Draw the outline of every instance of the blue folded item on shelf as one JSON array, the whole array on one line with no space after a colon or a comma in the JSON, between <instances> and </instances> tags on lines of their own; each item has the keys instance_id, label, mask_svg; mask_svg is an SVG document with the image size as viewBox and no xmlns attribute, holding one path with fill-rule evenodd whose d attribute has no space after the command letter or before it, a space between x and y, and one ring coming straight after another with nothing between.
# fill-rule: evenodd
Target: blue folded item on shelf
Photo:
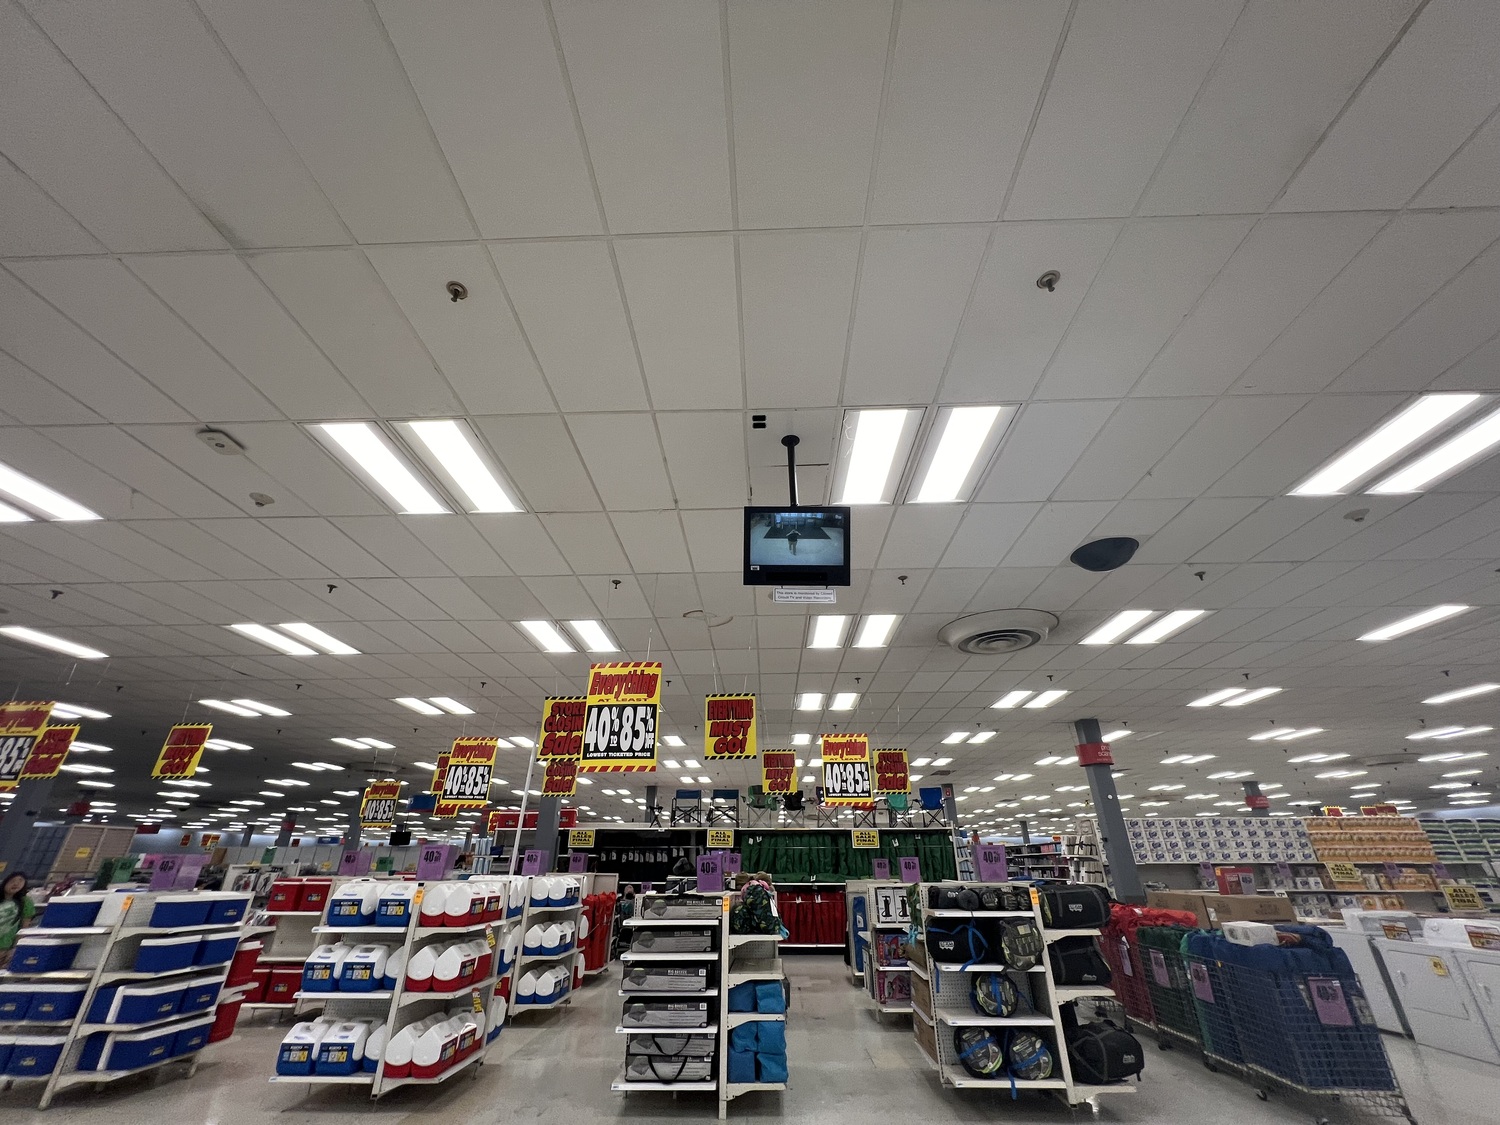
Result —
<instances>
[{"instance_id":1,"label":"blue folded item on shelf","mask_svg":"<svg viewBox=\"0 0 1500 1125\"><path fill-rule=\"evenodd\" d=\"M727 1081L731 1083L752 1083L756 1081L756 1055L754 1051L731 1050L729 1054L728 1073Z\"/></svg>"},{"instance_id":2,"label":"blue folded item on shelf","mask_svg":"<svg viewBox=\"0 0 1500 1125\"><path fill-rule=\"evenodd\" d=\"M730 1029L730 1050L738 1052L754 1052L757 1047L757 1031L755 1022L747 1022Z\"/></svg>"},{"instance_id":3,"label":"blue folded item on shelf","mask_svg":"<svg viewBox=\"0 0 1500 1125\"><path fill-rule=\"evenodd\" d=\"M760 1021L755 1025L758 1029L757 1042L757 1048L760 1052L785 1055L786 1051L785 1024L780 1021Z\"/></svg>"},{"instance_id":4,"label":"blue folded item on shelf","mask_svg":"<svg viewBox=\"0 0 1500 1125\"><path fill-rule=\"evenodd\" d=\"M752 1012L756 1010L756 994L754 982L747 982L730 987L728 994L728 1011L733 1012Z\"/></svg>"},{"instance_id":5,"label":"blue folded item on shelf","mask_svg":"<svg viewBox=\"0 0 1500 1125\"><path fill-rule=\"evenodd\" d=\"M778 981L770 982L752 982L755 986L756 1008L758 1012L772 1014L786 1012L786 1001L782 983Z\"/></svg>"},{"instance_id":6,"label":"blue folded item on shelf","mask_svg":"<svg viewBox=\"0 0 1500 1125\"><path fill-rule=\"evenodd\" d=\"M788 1079L788 1071L787 1056L783 1053L758 1052L756 1056L758 1073L757 1080L763 1083L786 1083Z\"/></svg>"}]
</instances>

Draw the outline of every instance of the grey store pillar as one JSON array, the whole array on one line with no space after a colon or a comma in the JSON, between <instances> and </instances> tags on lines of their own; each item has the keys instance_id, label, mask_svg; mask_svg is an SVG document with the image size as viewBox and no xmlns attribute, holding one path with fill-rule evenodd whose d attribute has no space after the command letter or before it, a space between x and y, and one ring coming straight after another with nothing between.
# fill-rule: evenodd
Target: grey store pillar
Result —
<instances>
[{"instance_id":1,"label":"grey store pillar","mask_svg":"<svg viewBox=\"0 0 1500 1125\"><path fill-rule=\"evenodd\" d=\"M1139 875L1130 849L1113 775L1113 761L1109 745L1102 740L1100 725L1096 718L1075 720L1076 750L1080 766L1084 769L1096 814L1096 822L1115 898L1124 903L1143 904L1145 899Z\"/></svg>"},{"instance_id":2,"label":"grey store pillar","mask_svg":"<svg viewBox=\"0 0 1500 1125\"><path fill-rule=\"evenodd\" d=\"M250 846L252 841L253 831L253 827L247 826L243 831L239 846Z\"/></svg>"},{"instance_id":3,"label":"grey store pillar","mask_svg":"<svg viewBox=\"0 0 1500 1125\"><path fill-rule=\"evenodd\" d=\"M285 847L290 845L293 834L296 830L296 824L295 817L291 814L287 814L283 821L275 842L276 847Z\"/></svg>"},{"instance_id":4,"label":"grey store pillar","mask_svg":"<svg viewBox=\"0 0 1500 1125\"><path fill-rule=\"evenodd\" d=\"M532 848L546 852L551 871L555 866L558 854L560 798L554 797L540 797L537 802L537 822Z\"/></svg>"},{"instance_id":5,"label":"grey store pillar","mask_svg":"<svg viewBox=\"0 0 1500 1125\"><path fill-rule=\"evenodd\" d=\"M1269 800L1262 792L1258 781L1248 780L1243 782L1245 802L1250 815L1256 817L1269 817Z\"/></svg>"},{"instance_id":6,"label":"grey store pillar","mask_svg":"<svg viewBox=\"0 0 1500 1125\"><path fill-rule=\"evenodd\" d=\"M20 781L0 823L0 874L14 870L26 848L35 823L49 805L56 778ZM45 878L47 871L26 873L33 881Z\"/></svg>"},{"instance_id":7,"label":"grey store pillar","mask_svg":"<svg viewBox=\"0 0 1500 1125\"><path fill-rule=\"evenodd\" d=\"M343 847L346 850L359 848L362 837L362 824L359 810L356 808L351 811L348 824L344 836Z\"/></svg>"}]
</instances>

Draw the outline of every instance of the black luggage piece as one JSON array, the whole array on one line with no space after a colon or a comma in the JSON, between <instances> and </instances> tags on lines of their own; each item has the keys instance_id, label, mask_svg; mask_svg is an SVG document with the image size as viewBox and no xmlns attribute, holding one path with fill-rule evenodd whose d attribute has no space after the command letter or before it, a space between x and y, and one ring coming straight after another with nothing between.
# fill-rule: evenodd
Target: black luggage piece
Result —
<instances>
[{"instance_id":1,"label":"black luggage piece","mask_svg":"<svg viewBox=\"0 0 1500 1125\"><path fill-rule=\"evenodd\" d=\"M1108 985L1113 975L1098 949L1094 938L1082 935L1058 939L1047 947L1055 983L1064 986Z\"/></svg>"},{"instance_id":2,"label":"black luggage piece","mask_svg":"<svg viewBox=\"0 0 1500 1125\"><path fill-rule=\"evenodd\" d=\"M1066 1042L1073 1076L1077 1082L1089 1085L1101 1085L1123 1081L1140 1074L1144 1066L1144 1055L1139 1040L1105 1020L1079 1025L1068 1033Z\"/></svg>"},{"instance_id":3,"label":"black luggage piece","mask_svg":"<svg viewBox=\"0 0 1500 1125\"><path fill-rule=\"evenodd\" d=\"M1102 928L1108 923L1110 916L1110 900L1104 888L1096 885L1068 884L1037 887L1044 926L1049 929L1079 929Z\"/></svg>"},{"instance_id":4,"label":"black luggage piece","mask_svg":"<svg viewBox=\"0 0 1500 1125\"><path fill-rule=\"evenodd\" d=\"M998 963L1000 959L999 927L994 919L974 918L932 918L927 922L925 938L928 952L932 960L945 964Z\"/></svg>"}]
</instances>

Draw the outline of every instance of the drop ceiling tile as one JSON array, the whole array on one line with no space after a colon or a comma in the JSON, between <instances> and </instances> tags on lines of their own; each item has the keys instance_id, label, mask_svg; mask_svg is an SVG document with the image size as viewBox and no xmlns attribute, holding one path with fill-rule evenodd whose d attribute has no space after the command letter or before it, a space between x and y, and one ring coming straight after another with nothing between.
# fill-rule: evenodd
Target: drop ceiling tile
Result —
<instances>
[{"instance_id":1,"label":"drop ceiling tile","mask_svg":"<svg viewBox=\"0 0 1500 1125\"><path fill-rule=\"evenodd\" d=\"M965 511L939 564L945 568L994 568L1014 544L1041 508L1040 504L1017 503L1003 504L988 504L974 503Z\"/></svg>"},{"instance_id":2,"label":"drop ceiling tile","mask_svg":"<svg viewBox=\"0 0 1500 1125\"><path fill-rule=\"evenodd\" d=\"M1009 566L997 567L969 608L971 612L980 612L992 609L1019 606L1025 603L1034 590L1047 578L1056 562L1050 559L1047 563L1034 566Z\"/></svg>"},{"instance_id":3,"label":"drop ceiling tile","mask_svg":"<svg viewBox=\"0 0 1500 1125\"><path fill-rule=\"evenodd\" d=\"M651 414L572 414L567 420L569 429L607 509L617 511L670 509L675 504L663 463L663 453Z\"/></svg>"},{"instance_id":4,"label":"drop ceiling tile","mask_svg":"<svg viewBox=\"0 0 1500 1125\"><path fill-rule=\"evenodd\" d=\"M131 568L142 568L153 576L173 581L193 581L213 578L216 574L209 567L169 546L165 546L144 536L127 524L110 521L68 524L73 534L77 536L80 550L87 554L95 550L108 552L128 562ZM135 577L116 567L113 576L120 580L130 580Z\"/></svg>"},{"instance_id":5,"label":"drop ceiling tile","mask_svg":"<svg viewBox=\"0 0 1500 1125\"><path fill-rule=\"evenodd\" d=\"M163 512L191 518L239 515L239 511L234 505L135 439L121 427L53 427L46 431L48 437L128 487L130 491L125 510L117 512L96 508L101 514L129 518L150 518ZM69 492L83 503L93 506L88 499ZM43 478L57 484L55 472Z\"/></svg>"},{"instance_id":6,"label":"drop ceiling tile","mask_svg":"<svg viewBox=\"0 0 1500 1125\"><path fill-rule=\"evenodd\" d=\"M531 511L542 512L598 510L600 505L592 483L561 416L482 417L474 420L477 427L488 441L506 475L517 487L525 507Z\"/></svg>"},{"instance_id":7,"label":"drop ceiling tile","mask_svg":"<svg viewBox=\"0 0 1500 1125\"><path fill-rule=\"evenodd\" d=\"M0 105L0 151L36 184L113 252L132 251L223 248L225 241L93 89L18 6L0 9L0 66L13 90L26 90L26 97L6 97ZM68 137L68 145L56 144L57 137Z\"/></svg>"},{"instance_id":8,"label":"drop ceiling tile","mask_svg":"<svg viewBox=\"0 0 1500 1125\"><path fill-rule=\"evenodd\" d=\"M812 5L793 0L732 0L728 7L729 65L734 95L733 124L740 226L749 228L857 225L863 220L874 154L883 78L891 35L892 5L886 0L838 0Z\"/></svg>"},{"instance_id":9,"label":"drop ceiling tile","mask_svg":"<svg viewBox=\"0 0 1500 1125\"><path fill-rule=\"evenodd\" d=\"M639 574L691 571L692 567L677 513L672 511L636 511L612 515L612 523L634 570Z\"/></svg>"},{"instance_id":10,"label":"drop ceiling tile","mask_svg":"<svg viewBox=\"0 0 1500 1125\"><path fill-rule=\"evenodd\" d=\"M977 227L876 230L866 235L843 400L852 404L928 403L932 400L952 347L985 245L985 232Z\"/></svg>"},{"instance_id":11,"label":"drop ceiling tile","mask_svg":"<svg viewBox=\"0 0 1500 1125\"><path fill-rule=\"evenodd\" d=\"M316 343L381 417L450 416L460 409L451 387L435 372L433 363L364 255L358 250L305 250L253 255L249 264Z\"/></svg>"},{"instance_id":12,"label":"drop ceiling tile","mask_svg":"<svg viewBox=\"0 0 1500 1125\"><path fill-rule=\"evenodd\" d=\"M7 564L46 577L50 582L94 583L104 579L115 580L112 571L126 563L103 551L78 556L77 544L59 524L38 522L26 525L10 525L5 536L0 536L0 558ZM131 578L150 579L153 575L141 568L132 568ZM74 560L75 556L87 559L87 567Z\"/></svg>"},{"instance_id":13,"label":"drop ceiling tile","mask_svg":"<svg viewBox=\"0 0 1500 1125\"><path fill-rule=\"evenodd\" d=\"M244 262L231 255L154 255L125 258L126 265L212 347L248 379L287 416L301 421L366 416L371 409Z\"/></svg>"},{"instance_id":14,"label":"drop ceiling tile","mask_svg":"<svg viewBox=\"0 0 1500 1125\"><path fill-rule=\"evenodd\" d=\"M747 404L751 409L835 405L839 398L861 241L858 231L825 231L817 232L774 232L739 236Z\"/></svg>"},{"instance_id":15,"label":"drop ceiling tile","mask_svg":"<svg viewBox=\"0 0 1500 1125\"><path fill-rule=\"evenodd\" d=\"M232 518L199 522L198 527L283 578L320 578L330 573L327 567L318 559L295 546L257 519Z\"/></svg>"},{"instance_id":16,"label":"drop ceiling tile","mask_svg":"<svg viewBox=\"0 0 1500 1125\"><path fill-rule=\"evenodd\" d=\"M1049 567L1061 564L1075 547L1082 543L1097 524L1108 515L1113 503L1109 501L1059 502L1046 503L1002 561L1005 567Z\"/></svg>"},{"instance_id":17,"label":"drop ceiling tile","mask_svg":"<svg viewBox=\"0 0 1500 1125\"><path fill-rule=\"evenodd\" d=\"M992 221L996 220L1069 8L1065 0L987 2L983 0L910 0L903 4L885 103L870 220L877 223Z\"/></svg>"},{"instance_id":18,"label":"drop ceiling tile","mask_svg":"<svg viewBox=\"0 0 1500 1125\"><path fill-rule=\"evenodd\" d=\"M1278 497L1267 502L1207 546L1195 552L1193 561L1203 563L1235 563L1260 555L1282 539L1319 514L1319 504L1295 497Z\"/></svg>"},{"instance_id":19,"label":"drop ceiling tile","mask_svg":"<svg viewBox=\"0 0 1500 1125\"><path fill-rule=\"evenodd\" d=\"M8 201L0 215L0 256L80 254L102 252L105 248L69 214L8 160L0 159L0 197Z\"/></svg>"},{"instance_id":20,"label":"drop ceiling tile","mask_svg":"<svg viewBox=\"0 0 1500 1125\"><path fill-rule=\"evenodd\" d=\"M1500 47L1500 10L1485 0L1446 0L1425 7L1321 142L1277 204L1279 210L1398 208L1408 201L1500 103L1500 74L1492 63ZM1445 75L1446 81L1433 83L1436 74Z\"/></svg>"},{"instance_id":21,"label":"drop ceiling tile","mask_svg":"<svg viewBox=\"0 0 1500 1125\"><path fill-rule=\"evenodd\" d=\"M343 517L332 520L333 525L378 558L396 573L404 577L429 576L442 576L451 572L428 545L430 539L444 534L443 525L460 525L461 518L435 517L427 520L387 515L383 516ZM477 541L479 536L470 527L471 540Z\"/></svg>"},{"instance_id":22,"label":"drop ceiling tile","mask_svg":"<svg viewBox=\"0 0 1500 1125\"><path fill-rule=\"evenodd\" d=\"M982 501L1048 500L1079 458L1083 456L1115 410L1116 404L1107 400L1081 402L1027 403L1009 427L1002 441L998 457L976 491L976 499Z\"/></svg>"},{"instance_id":23,"label":"drop ceiling tile","mask_svg":"<svg viewBox=\"0 0 1500 1125\"><path fill-rule=\"evenodd\" d=\"M582 241L563 243L517 243L490 247L492 254L516 308L520 321L554 394L564 410L584 410L645 408L646 400L636 354L608 247L604 242Z\"/></svg>"},{"instance_id":24,"label":"drop ceiling tile","mask_svg":"<svg viewBox=\"0 0 1500 1125\"><path fill-rule=\"evenodd\" d=\"M1077 315L1047 369L1036 394L1044 398L1108 398L1127 393L1177 328L1253 226L1253 218L1140 219L1129 224L1099 271Z\"/></svg>"},{"instance_id":25,"label":"drop ceiling tile","mask_svg":"<svg viewBox=\"0 0 1500 1125\"><path fill-rule=\"evenodd\" d=\"M0 347L60 390L114 422L191 422L190 415L10 274L0 270Z\"/></svg>"},{"instance_id":26,"label":"drop ceiling tile","mask_svg":"<svg viewBox=\"0 0 1500 1125\"><path fill-rule=\"evenodd\" d=\"M1141 205L1142 214L1250 213L1268 207L1417 6L1418 0L1313 0L1270 0L1247 5L1172 143ZM1233 135L1235 144L1226 147L1224 138Z\"/></svg>"},{"instance_id":27,"label":"drop ceiling tile","mask_svg":"<svg viewBox=\"0 0 1500 1125\"><path fill-rule=\"evenodd\" d=\"M607 574L628 572L629 566L608 517L600 511L574 514L557 513L547 515L545 526L554 543L576 573L583 574Z\"/></svg>"},{"instance_id":28,"label":"drop ceiling tile","mask_svg":"<svg viewBox=\"0 0 1500 1125\"><path fill-rule=\"evenodd\" d=\"M393 571L328 520L303 518L264 518L261 523L324 564L332 574L350 578L391 576Z\"/></svg>"},{"instance_id":29,"label":"drop ceiling tile","mask_svg":"<svg viewBox=\"0 0 1500 1125\"><path fill-rule=\"evenodd\" d=\"M1269 217L1259 222L1232 256L1182 326L1155 357L1132 393L1140 395L1209 394L1223 393L1335 277L1390 219L1385 213L1319 214Z\"/></svg>"},{"instance_id":30,"label":"drop ceiling tile","mask_svg":"<svg viewBox=\"0 0 1500 1125\"><path fill-rule=\"evenodd\" d=\"M731 229L731 218L725 84L718 9L692 0L624 0L604 6L572 0L556 0L551 6L609 227L615 233Z\"/></svg>"},{"instance_id":31,"label":"drop ceiling tile","mask_svg":"<svg viewBox=\"0 0 1500 1125\"><path fill-rule=\"evenodd\" d=\"M26 425L81 424L104 421L103 416L27 368L6 353L0 351L0 380L6 388L5 403L8 417Z\"/></svg>"},{"instance_id":32,"label":"drop ceiling tile","mask_svg":"<svg viewBox=\"0 0 1500 1125\"><path fill-rule=\"evenodd\" d=\"M498 652L536 653L536 645L529 637L506 623L545 617L544 608L521 579L477 577L466 580L466 585L501 618L502 622L491 625L487 623L471 623L476 633L487 640Z\"/></svg>"},{"instance_id":33,"label":"drop ceiling tile","mask_svg":"<svg viewBox=\"0 0 1500 1125\"><path fill-rule=\"evenodd\" d=\"M744 417L739 413L659 413L655 420L660 430L673 492L683 509L741 507L749 501L746 469Z\"/></svg>"},{"instance_id":34,"label":"drop ceiling tile","mask_svg":"<svg viewBox=\"0 0 1500 1125\"><path fill-rule=\"evenodd\" d=\"M1197 552L1248 516L1263 503L1264 499L1199 499L1190 502L1182 512L1143 544L1135 559L1144 563L1165 563L1186 562L1194 558Z\"/></svg>"},{"instance_id":35,"label":"drop ceiling tile","mask_svg":"<svg viewBox=\"0 0 1500 1125\"><path fill-rule=\"evenodd\" d=\"M725 407L738 408L743 405L738 309L733 238L727 235L619 240L615 245L626 300L652 401L659 408L684 409Z\"/></svg>"},{"instance_id":36,"label":"drop ceiling tile","mask_svg":"<svg viewBox=\"0 0 1500 1125\"><path fill-rule=\"evenodd\" d=\"M580 581L575 576L534 577L525 580L526 586L542 605L548 618L561 622L572 620L597 618L600 611ZM577 639L568 633L570 641L577 645Z\"/></svg>"},{"instance_id":37,"label":"drop ceiling tile","mask_svg":"<svg viewBox=\"0 0 1500 1125\"><path fill-rule=\"evenodd\" d=\"M310 6L291 0L275 0L251 7L228 0L200 0L202 10L357 241L372 242L461 239L476 235L455 181L373 6L358 0L333 0Z\"/></svg>"},{"instance_id":38,"label":"drop ceiling tile","mask_svg":"<svg viewBox=\"0 0 1500 1125\"><path fill-rule=\"evenodd\" d=\"M961 325L941 390L944 401L1003 402L1029 398L1123 226L1108 220L1083 222L1003 223L996 228ZM1036 285L1040 263L1059 272L1063 279L1055 292L1045 292Z\"/></svg>"},{"instance_id":39,"label":"drop ceiling tile","mask_svg":"<svg viewBox=\"0 0 1500 1125\"><path fill-rule=\"evenodd\" d=\"M1383 518L1354 525L1357 533L1328 548L1320 557L1331 560L1379 558L1407 544L1420 539L1449 521L1479 508L1484 502L1486 496L1466 493L1431 493L1409 498L1394 498L1408 501L1396 510Z\"/></svg>"},{"instance_id":40,"label":"drop ceiling tile","mask_svg":"<svg viewBox=\"0 0 1500 1125\"><path fill-rule=\"evenodd\" d=\"M202 421L230 421L274 418L280 415L270 402L167 308L118 259L89 259L12 262L9 268L37 292L163 392Z\"/></svg>"},{"instance_id":41,"label":"drop ceiling tile","mask_svg":"<svg viewBox=\"0 0 1500 1125\"><path fill-rule=\"evenodd\" d=\"M878 566L885 570L934 567L944 555L964 514L960 505L901 505L896 508L889 533L878 557Z\"/></svg>"},{"instance_id":42,"label":"drop ceiling tile","mask_svg":"<svg viewBox=\"0 0 1500 1125\"><path fill-rule=\"evenodd\" d=\"M1077 500L1108 497L1124 498L1181 438L1199 423L1213 401L1200 398L1125 400L1082 454L1054 493L1058 499ZM1155 498L1163 492L1188 497L1200 492L1201 486L1145 491L1145 496Z\"/></svg>"},{"instance_id":43,"label":"drop ceiling tile","mask_svg":"<svg viewBox=\"0 0 1500 1125\"><path fill-rule=\"evenodd\" d=\"M550 412L554 402L496 277L491 259L479 244L371 247L366 255L443 375L469 414ZM469 290L463 301L452 301L445 288L449 281L458 281Z\"/></svg>"},{"instance_id":44,"label":"drop ceiling tile","mask_svg":"<svg viewBox=\"0 0 1500 1125\"><path fill-rule=\"evenodd\" d=\"M1477 349L1447 371L1433 383L1430 390L1500 390L1500 378L1495 373L1500 370L1500 338L1496 338ZM1468 476L1471 470L1467 470L1460 476ZM1490 464L1484 461L1481 465Z\"/></svg>"},{"instance_id":45,"label":"drop ceiling tile","mask_svg":"<svg viewBox=\"0 0 1500 1125\"><path fill-rule=\"evenodd\" d=\"M991 567L957 569L947 568L935 570L916 600L915 607L919 612L949 615L961 614L977 595L992 573ZM905 627L908 622L903 621L898 629ZM926 635L918 631L919 636Z\"/></svg>"},{"instance_id":46,"label":"drop ceiling tile","mask_svg":"<svg viewBox=\"0 0 1500 1125\"><path fill-rule=\"evenodd\" d=\"M1243 5L1236 0L1190 3L1179 0L1148 0L1125 7L1102 0L1079 0L1005 213L1007 218L1061 218L1129 215L1226 39Z\"/></svg>"},{"instance_id":47,"label":"drop ceiling tile","mask_svg":"<svg viewBox=\"0 0 1500 1125\"><path fill-rule=\"evenodd\" d=\"M182 557L222 578L240 580L274 578L275 573L197 525L185 520L141 520L132 522L131 528L156 544L176 552Z\"/></svg>"},{"instance_id":48,"label":"drop ceiling tile","mask_svg":"<svg viewBox=\"0 0 1500 1125\"><path fill-rule=\"evenodd\" d=\"M1136 485L1129 495L1137 499L1152 497L1195 497L1203 491L1204 485L1246 456L1308 402L1307 397L1286 395L1220 400L1214 403Z\"/></svg>"},{"instance_id":49,"label":"drop ceiling tile","mask_svg":"<svg viewBox=\"0 0 1500 1125\"><path fill-rule=\"evenodd\" d=\"M519 576L567 574L571 568L547 535L542 519L522 513L508 513L470 516L473 525L491 544L508 566Z\"/></svg>"},{"instance_id":50,"label":"drop ceiling tile","mask_svg":"<svg viewBox=\"0 0 1500 1125\"><path fill-rule=\"evenodd\" d=\"M376 7L484 239L602 233L599 211L545 7L538 3L496 4L486 0L376 0Z\"/></svg>"},{"instance_id":51,"label":"drop ceiling tile","mask_svg":"<svg viewBox=\"0 0 1500 1125\"><path fill-rule=\"evenodd\" d=\"M1493 117L1464 145L1421 191L1412 203L1418 207L1493 206L1500 202L1500 117Z\"/></svg>"},{"instance_id":52,"label":"drop ceiling tile","mask_svg":"<svg viewBox=\"0 0 1500 1125\"><path fill-rule=\"evenodd\" d=\"M412 578L411 586L455 621L471 622L476 619L487 620L495 617L495 609L476 595L463 578Z\"/></svg>"},{"instance_id":53,"label":"drop ceiling tile","mask_svg":"<svg viewBox=\"0 0 1500 1125\"><path fill-rule=\"evenodd\" d=\"M1380 233L1247 370L1235 391L1249 393L1321 391L1347 367L1500 236L1500 214L1481 212L1414 213L1401 216Z\"/></svg>"},{"instance_id":54,"label":"drop ceiling tile","mask_svg":"<svg viewBox=\"0 0 1500 1125\"><path fill-rule=\"evenodd\" d=\"M268 493L278 502L287 495L300 498L311 511L324 516L388 514L390 508L332 456L303 427L287 423L243 423L233 427L232 436L245 447L247 459L277 482Z\"/></svg>"},{"instance_id":55,"label":"drop ceiling tile","mask_svg":"<svg viewBox=\"0 0 1500 1125\"><path fill-rule=\"evenodd\" d=\"M1478 505L1465 510L1461 516L1430 528L1424 533L1388 550L1384 557L1394 559L1436 559L1448 556L1455 556L1467 559L1477 557L1470 549L1475 542L1492 533L1491 529L1500 526L1500 499L1482 502Z\"/></svg>"}]
</instances>

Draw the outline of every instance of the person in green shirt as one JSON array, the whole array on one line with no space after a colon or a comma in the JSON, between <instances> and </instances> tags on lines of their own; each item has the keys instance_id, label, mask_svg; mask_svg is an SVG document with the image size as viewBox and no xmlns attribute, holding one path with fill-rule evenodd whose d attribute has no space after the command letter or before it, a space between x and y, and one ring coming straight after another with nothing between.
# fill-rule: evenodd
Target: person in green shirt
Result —
<instances>
[{"instance_id":1,"label":"person in green shirt","mask_svg":"<svg viewBox=\"0 0 1500 1125\"><path fill-rule=\"evenodd\" d=\"M20 929L31 922L36 913L36 908L27 892L28 880L23 873L17 872L6 877L0 887L0 969L9 966Z\"/></svg>"}]
</instances>

